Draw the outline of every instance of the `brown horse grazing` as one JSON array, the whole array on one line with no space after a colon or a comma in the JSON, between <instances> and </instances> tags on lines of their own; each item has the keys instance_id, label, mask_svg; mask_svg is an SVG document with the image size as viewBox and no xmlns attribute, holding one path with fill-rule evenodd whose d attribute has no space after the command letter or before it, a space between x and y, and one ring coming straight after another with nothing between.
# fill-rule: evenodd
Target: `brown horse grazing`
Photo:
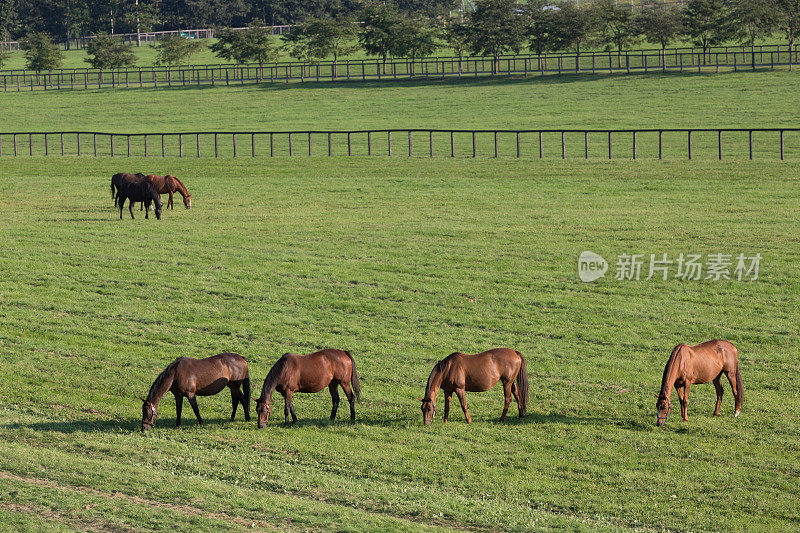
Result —
<instances>
[{"instance_id":1,"label":"brown horse grazing","mask_svg":"<svg viewBox=\"0 0 800 533\"><path fill-rule=\"evenodd\" d=\"M436 396L440 387L445 393L445 408L443 421L448 422L451 396L455 392L459 400L467 422L471 422L471 418L467 410L465 392L482 392L491 389L499 381L503 383L505 402L500 421L504 421L513 394L517 401L520 419L525 416L529 392L529 386L525 359L518 351L505 348L495 348L476 354L453 353L435 365L429 377L424 398L420 398L424 425L430 425L436 412Z\"/></svg>"},{"instance_id":2,"label":"brown horse grazing","mask_svg":"<svg viewBox=\"0 0 800 533\"><path fill-rule=\"evenodd\" d=\"M173 194L177 191L182 195L184 204L186 209L191 208L191 196L186 188L178 178L170 174L164 176L154 175L148 175L144 177L152 183L153 183L160 194L167 193L169 196L167 204L167 209L173 209Z\"/></svg>"},{"instance_id":3,"label":"brown horse grazing","mask_svg":"<svg viewBox=\"0 0 800 533\"><path fill-rule=\"evenodd\" d=\"M203 359L197 359L182 357L175 360L165 368L152 384L147 399L143 398L141 431L154 427L157 416L157 408L160 401L167 392L172 392L176 401L176 427L180 426L183 401L183 397L187 398L200 425L202 422L195 396L210 396L218 393L226 386L230 388L233 408L230 420L234 420L238 403L242 404L246 421L250 420L249 408L250 384L247 361L242 357L232 353L222 353Z\"/></svg>"},{"instance_id":4,"label":"brown horse grazing","mask_svg":"<svg viewBox=\"0 0 800 533\"><path fill-rule=\"evenodd\" d=\"M112 176L111 185L111 194L115 201L115 206L119 205L117 200L120 186L144 181L148 181L153 184L159 194L169 194L167 209L173 209L173 194L177 191L182 195L184 204L187 209L191 208L191 196L186 188L178 178L170 174L165 176L155 175L147 175L140 173L133 174L127 173L117 173Z\"/></svg>"},{"instance_id":5,"label":"brown horse grazing","mask_svg":"<svg viewBox=\"0 0 800 533\"><path fill-rule=\"evenodd\" d=\"M724 389L720 382L723 372L729 380L735 399L735 417L739 416L743 400L743 385L738 360L738 349L727 340L712 340L691 346L681 343L674 348L664 370L660 392L657 396L657 426L663 426L671 410L670 398L673 386L677 391L681 405L682 419L688 421L687 413L689 389L692 384L703 384L713 381L717 395L716 405L713 416L719 416Z\"/></svg>"},{"instance_id":6,"label":"brown horse grazing","mask_svg":"<svg viewBox=\"0 0 800 533\"><path fill-rule=\"evenodd\" d=\"M264 381L260 398L256 399L256 408L259 430L265 426L271 413L271 400L273 392L277 389L284 397L285 403L284 413L285 417L285 424L289 425L290 415L293 422L297 421L292 401L293 392L316 393L328 386L332 399L331 421L335 419L340 399L337 386L341 385L350 405L350 419L355 420L355 402L360 396L360 383L353 358L349 352L336 349L325 349L306 355L286 353L274 364Z\"/></svg>"}]
</instances>

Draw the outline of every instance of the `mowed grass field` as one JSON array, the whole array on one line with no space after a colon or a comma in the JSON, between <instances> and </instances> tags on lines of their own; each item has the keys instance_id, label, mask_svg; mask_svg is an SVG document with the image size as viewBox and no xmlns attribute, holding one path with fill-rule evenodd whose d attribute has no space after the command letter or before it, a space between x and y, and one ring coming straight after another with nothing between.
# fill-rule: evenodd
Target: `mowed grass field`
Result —
<instances>
[{"instance_id":1,"label":"mowed grass field","mask_svg":"<svg viewBox=\"0 0 800 533\"><path fill-rule=\"evenodd\" d=\"M109 175L120 167L148 167L150 160L32 158L4 161L0 215L2 219L0 358L5 362L0 385L0 514L14 527L137 530L171 527L181 530L240 529L576 529L792 529L798 526L798 320L798 164L591 162L542 164L536 161L339 159L167 161L192 189L194 207L166 213L162 220L119 220L108 194ZM281 427L282 400L275 396L275 417L264 431L240 419L229 423L230 398L225 394L199 401L207 425L199 427L186 408L184 428L175 430L173 399L164 398L156 430L139 434L141 395L170 360L234 350L250 360L255 394L272 363L286 351L306 353L328 345L352 350L362 377L363 395L356 422L328 422L329 394L295 396L299 424ZM433 363L456 349L471 352L504 344L525 354L533 390L527 419L498 424L502 392L467 395L474 423L468 426L457 409L449 423L422 427L418 401ZM712 338L728 338L738 345L746 393L742 417L732 418L732 396L727 386L722 418L712 419L713 386L693 386L688 424L674 412L663 430L655 429L654 398L670 348L680 341L696 342ZM763 259L758 281L615 281L612 276L616 254L631 253L762 253ZM577 256L588 248L610 259L612 273L591 285L577 280Z\"/></svg>"},{"instance_id":2,"label":"mowed grass field","mask_svg":"<svg viewBox=\"0 0 800 533\"><path fill-rule=\"evenodd\" d=\"M798 528L798 411L800 170L796 156L787 161L601 160L342 157L211 158L5 157L0 158L0 514L7 528L35 530L430 530L789 530ZM543 81L377 84L175 90L86 91L1 95L5 131L80 129L126 132L252 129L424 127L793 127L800 117L787 96L797 89L797 75L760 73L713 76L641 76ZM343 415L331 424L329 394L295 395L298 425L282 428L282 398L274 396L272 421L264 431L238 417L230 423L230 398L226 393L198 401L206 425L198 426L188 406L177 430L173 399L162 400L156 430L140 434L141 401L157 374L174 358L237 351L249 360L255 396L270 366L285 352L307 353L323 347L347 348L355 356L364 389L354 425ZM512 346L526 357L532 389L527 419L496 423L503 404L500 390L466 396L474 424L467 425L456 407L449 422L423 427L418 402L433 364L454 350L474 352L495 346ZM714 386L693 386L687 424L673 411L664 430L655 428L655 397L669 352L677 342L694 343L713 338L727 338L738 346L745 389L744 411L734 420L727 382L722 417L713 419ZM614 280L616 257L629 254L762 254L757 281ZM140 171L177 174L192 191L193 209L165 212L161 222L113 210L108 185L113 172ZM578 280L577 258L584 249L599 253L611 263L606 277L589 285Z\"/></svg>"}]
</instances>

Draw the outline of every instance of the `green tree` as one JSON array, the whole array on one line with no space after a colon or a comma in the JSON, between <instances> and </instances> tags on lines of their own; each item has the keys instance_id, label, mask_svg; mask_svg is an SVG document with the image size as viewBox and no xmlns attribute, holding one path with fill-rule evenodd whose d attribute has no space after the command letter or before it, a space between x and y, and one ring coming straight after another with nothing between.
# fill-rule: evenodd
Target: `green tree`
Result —
<instances>
[{"instance_id":1,"label":"green tree","mask_svg":"<svg viewBox=\"0 0 800 533\"><path fill-rule=\"evenodd\" d=\"M669 43L683 33L684 29L682 12L673 4L668 4L653 0L643 6L639 12L635 15L634 20L637 30L647 42L661 45L661 61L662 69L666 70L665 50Z\"/></svg>"},{"instance_id":2,"label":"green tree","mask_svg":"<svg viewBox=\"0 0 800 533\"><path fill-rule=\"evenodd\" d=\"M262 27L251 27L245 30L236 31L227 29L216 32L217 41L210 46L211 51L215 53L218 57L239 63L255 62L261 64L276 61L278 56L278 49L269 29Z\"/></svg>"},{"instance_id":3,"label":"green tree","mask_svg":"<svg viewBox=\"0 0 800 533\"><path fill-rule=\"evenodd\" d=\"M48 35L44 33L37 32L28 35L21 43L23 48L26 61L26 68L37 72L59 68L62 65L63 55L61 51Z\"/></svg>"},{"instance_id":4,"label":"green tree","mask_svg":"<svg viewBox=\"0 0 800 533\"><path fill-rule=\"evenodd\" d=\"M311 56L320 59L332 56L334 65L337 63L339 56L349 54L357 50L358 46L354 44L357 32L357 27L353 20L344 18L336 19L328 17L316 19L309 19L301 25L303 34L307 41Z\"/></svg>"},{"instance_id":5,"label":"green tree","mask_svg":"<svg viewBox=\"0 0 800 533\"><path fill-rule=\"evenodd\" d=\"M16 35L20 27L20 24L18 8L18 0L0 0L0 41L7 41L12 40L12 36Z\"/></svg>"},{"instance_id":6,"label":"green tree","mask_svg":"<svg viewBox=\"0 0 800 533\"><path fill-rule=\"evenodd\" d=\"M463 56L469 47L469 36L468 27L461 22L450 21L445 26L442 33L442 37L452 51L457 55L459 63L459 76L462 72L462 67Z\"/></svg>"},{"instance_id":7,"label":"green tree","mask_svg":"<svg viewBox=\"0 0 800 533\"><path fill-rule=\"evenodd\" d=\"M399 25L396 37L393 43L392 54L401 57L410 57L411 61L411 68L410 75L413 77L415 73L415 62L416 58L430 55L437 47L436 32L429 21L406 19Z\"/></svg>"},{"instance_id":8,"label":"green tree","mask_svg":"<svg viewBox=\"0 0 800 533\"><path fill-rule=\"evenodd\" d=\"M172 66L179 65L185 62L189 63L191 55L195 54L202 50L206 45L201 41L188 39L175 35L169 35L161 40L157 45L152 46L156 51L155 64L160 65L164 64Z\"/></svg>"},{"instance_id":9,"label":"green tree","mask_svg":"<svg viewBox=\"0 0 800 533\"><path fill-rule=\"evenodd\" d=\"M475 10L468 15L467 19L470 47L473 53L492 56L492 72L496 74L500 54L506 51L518 52L525 37L525 23L523 17L519 16L516 0L479 0L476 4Z\"/></svg>"},{"instance_id":10,"label":"green tree","mask_svg":"<svg viewBox=\"0 0 800 533\"><path fill-rule=\"evenodd\" d=\"M527 36L530 49L538 55L543 54L550 46L554 10L547 0L530 0L525 9L525 14L527 21Z\"/></svg>"},{"instance_id":11,"label":"green tree","mask_svg":"<svg viewBox=\"0 0 800 533\"><path fill-rule=\"evenodd\" d=\"M596 10L600 44L608 46L613 45L617 48L618 56L618 68L620 65L622 48L629 48L638 40L639 36L632 11L629 6L623 6L612 0L600 0L593 6Z\"/></svg>"},{"instance_id":12,"label":"green tree","mask_svg":"<svg viewBox=\"0 0 800 533\"><path fill-rule=\"evenodd\" d=\"M0 69L6 60L7 61L10 57L10 53L0 50Z\"/></svg>"},{"instance_id":13,"label":"green tree","mask_svg":"<svg viewBox=\"0 0 800 533\"><path fill-rule=\"evenodd\" d=\"M132 49L118 38L108 35L100 35L90 41L87 47L87 54L94 57L85 58L85 61L95 68L117 68L133 66L136 62L136 56Z\"/></svg>"},{"instance_id":14,"label":"green tree","mask_svg":"<svg viewBox=\"0 0 800 533\"><path fill-rule=\"evenodd\" d=\"M800 34L800 0L776 0L776 27L785 33L789 46L789 69L792 70L792 53L797 39Z\"/></svg>"},{"instance_id":15,"label":"green tree","mask_svg":"<svg viewBox=\"0 0 800 533\"><path fill-rule=\"evenodd\" d=\"M559 9L553 13L552 36L550 41L552 49L563 50L574 48L576 53L575 68L577 73L579 67L579 58L581 49L593 36L597 29L597 14L593 7L583 4L578 6L569 2L564 2L558 5Z\"/></svg>"},{"instance_id":16,"label":"green tree","mask_svg":"<svg viewBox=\"0 0 800 533\"><path fill-rule=\"evenodd\" d=\"M754 44L756 39L769 36L775 27L777 20L777 11L772 0L735 0L733 6L733 16L741 41L751 46L751 66L755 71L755 57Z\"/></svg>"},{"instance_id":17,"label":"green tree","mask_svg":"<svg viewBox=\"0 0 800 533\"><path fill-rule=\"evenodd\" d=\"M369 3L363 8L361 19L363 23L358 36L358 41L367 54L381 56L383 64L383 73L386 74L385 66L388 55L394 46L394 42L397 37L402 18L396 10L390 5L373 3Z\"/></svg>"},{"instance_id":18,"label":"green tree","mask_svg":"<svg viewBox=\"0 0 800 533\"><path fill-rule=\"evenodd\" d=\"M730 7L724 0L688 0L684 16L684 23L686 34L696 46L700 46L703 50L704 63L706 62L707 52L709 48L734 37L736 33L736 28Z\"/></svg>"}]
</instances>

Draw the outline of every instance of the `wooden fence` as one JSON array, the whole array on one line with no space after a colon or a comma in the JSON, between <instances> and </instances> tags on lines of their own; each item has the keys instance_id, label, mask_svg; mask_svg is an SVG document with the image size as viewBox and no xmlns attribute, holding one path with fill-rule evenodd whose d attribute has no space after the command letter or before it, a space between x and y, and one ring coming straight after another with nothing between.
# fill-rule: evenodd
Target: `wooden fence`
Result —
<instances>
[{"instance_id":1,"label":"wooden fence","mask_svg":"<svg viewBox=\"0 0 800 533\"><path fill-rule=\"evenodd\" d=\"M3 91L74 89L92 89L106 87L163 87L203 85L236 85L254 83L281 83L343 81L420 80L464 78L483 76L515 76L520 77L571 74L594 74L739 71L750 69L791 69L799 60L798 48L790 49L785 46L765 46L752 49L741 47L721 48L711 52L670 50L663 54L660 50L574 54L514 55L501 57L495 64L490 57L440 57L415 60L397 59L382 63L379 59L308 63L298 62L281 62L272 64L222 65L202 65L182 67L144 67L109 70L84 68L62 69L38 73L24 70L0 70L0 83Z\"/></svg>"},{"instance_id":2,"label":"wooden fence","mask_svg":"<svg viewBox=\"0 0 800 533\"><path fill-rule=\"evenodd\" d=\"M0 133L0 157L20 156L204 157L351 156L466 157L584 158L719 159L800 159L800 128L758 128L706 129L629 129L607 130L598 129L484 130L395 129L391 130L325 131L141 133L132 134L89 132L18 132Z\"/></svg>"}]
</instances>

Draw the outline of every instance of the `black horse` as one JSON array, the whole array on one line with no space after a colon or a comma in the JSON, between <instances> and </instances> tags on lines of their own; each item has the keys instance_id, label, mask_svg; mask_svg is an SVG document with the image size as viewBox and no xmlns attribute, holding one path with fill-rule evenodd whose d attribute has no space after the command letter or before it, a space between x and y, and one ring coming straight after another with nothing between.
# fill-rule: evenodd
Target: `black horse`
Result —
<instances>
[{"instance_id":1,"label":"black horse","mask_svg":"<svg viewBox=\"0 0 800 533\"><path fill-rule=\"evenodd\" d=\"M146 176L141 173L132 174L122 172L124 173L118 173L113 175L111 181L111 194L115 207L118 207L118 194L122 186L132 183L140 182L145 180Z\"/></svg>"},{"instance_id":2,"label":"black horse","mask_svg":"<svg viewBox=\"0 0 800 533\"><path fill-rule=\"evenodd\" d=\"M158 221L161 218L162 206L160 195L153 184L146 181L141 182L117 184L117 194L116 198L120 211L120 219L122 219L122 213L126 199L129 200L129 209L132 219L134 219L132 208L134 202L143 202L145 206L145 218L149 218L149 211L151 202L155 203L155 214Z\"/></svg>"}]
</instances>

